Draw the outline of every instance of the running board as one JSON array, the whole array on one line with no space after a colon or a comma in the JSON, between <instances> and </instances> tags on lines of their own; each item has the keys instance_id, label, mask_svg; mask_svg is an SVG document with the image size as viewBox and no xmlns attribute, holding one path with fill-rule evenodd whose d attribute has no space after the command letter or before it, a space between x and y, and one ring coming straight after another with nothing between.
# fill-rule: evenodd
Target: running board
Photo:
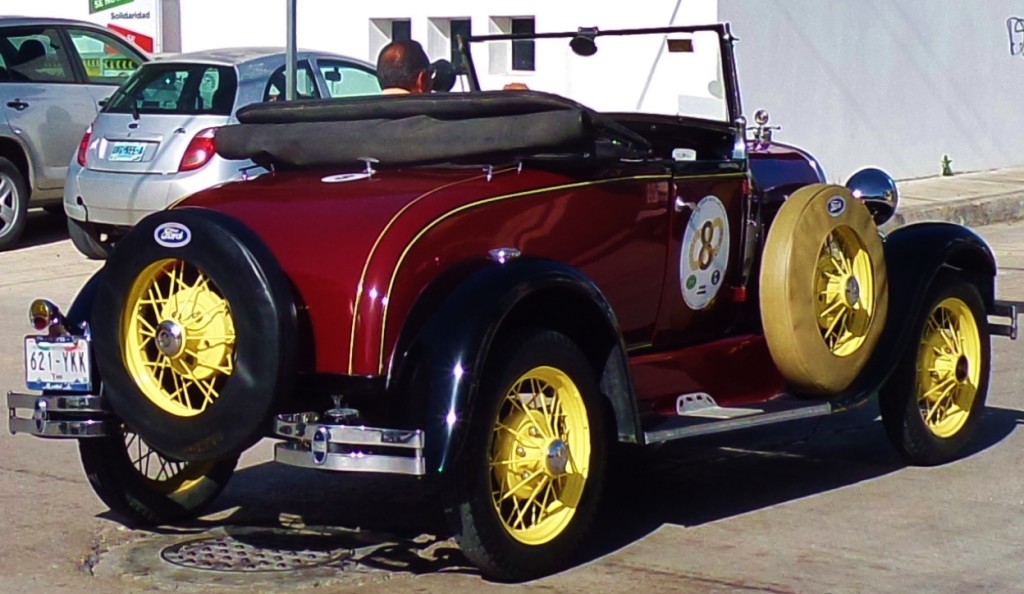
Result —
<instances>
[{"instance_id":1,"label":"running board","mask_svg":"<svg viewBox=\"0 0 1024 594\"><path fill-rule=\"evenodd\" d=\"M647 445L685 438L737 430L803 419L826 416L832 413L832 407L828 402L816 401L799 401L786 398L783 402L775 401L759 404L754 407L734 408L713 406L701 408L699 412L669 417L660 417L657 423L650 427L645 427L644 441Z\"/></svg>"}]
</instances>

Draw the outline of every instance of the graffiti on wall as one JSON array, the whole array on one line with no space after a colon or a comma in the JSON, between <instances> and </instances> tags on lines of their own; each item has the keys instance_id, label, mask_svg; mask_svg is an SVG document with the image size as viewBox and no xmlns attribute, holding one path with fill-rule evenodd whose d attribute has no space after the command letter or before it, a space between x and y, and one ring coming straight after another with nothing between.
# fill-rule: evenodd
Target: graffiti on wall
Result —
<instances>
[{"instance_id":1,"label":"graffiti on wall","mask_svg":"<svg viewBox=\"0 0 1024 594\"><path fill-rule=\"evenodd\" d=\"M1009 38L1010 52L1010 56L1024 55L1024 18L1016 17L1009 17L1006 22L1007 30Z\"/></svg>"}]
</instances>

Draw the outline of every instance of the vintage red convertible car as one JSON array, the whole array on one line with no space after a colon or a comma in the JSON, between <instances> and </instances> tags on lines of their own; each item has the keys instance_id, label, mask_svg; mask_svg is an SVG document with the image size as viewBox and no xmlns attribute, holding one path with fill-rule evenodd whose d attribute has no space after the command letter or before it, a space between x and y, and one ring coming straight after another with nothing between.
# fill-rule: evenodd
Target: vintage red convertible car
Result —
<instances>
[{"instance_id":1,"label":"vintage red convertible car","mask_svg":"<svg viewBox=\"0 0 1024 594\"><path fill-rule=\"evenodd\" d=\"M328 471L409 474L441 482L453 531L468 558L489 578L521 581L567 565L597 509L611 447L618 443L647 445L840 413L877 398L891 442L914 464L938 464L960 456L976 431L988 388L991 334L1016 335L1016 311L995 296L996 262L985 242L968 228L946 223L918 224L879 234L897 206L896 185L879 169L861 170L845 186L831 185L808 152L774 141L763 111L749 130L743 117L729 26L719 24L629 31L580 31L533 36L545 42L567 41L581 56L634 37L663 52L659 67L691 68L675 78L711 71L710 82L671 98L669 113L589 108L560 96L536 91L481 91L468 49L463 71L470 92L256 105L239 112L240 124L219 130L216 149L227 158L250 158L270 169L263 175L209 189L146 219L121 240L104 267L87 283L66 315L43 299L30 306L37 335L25 338L28 385L44 394L9 394L12 431L78 439L86 473L99 496L115 511L137 522L164 523L191 518L225 486L241 452L263 437L275 437L278 462ZM470 39L482 43L509 43L508 35ZM1010 323L990 324L989 315L1010 317Z\"/></svg>"}]
</instances>

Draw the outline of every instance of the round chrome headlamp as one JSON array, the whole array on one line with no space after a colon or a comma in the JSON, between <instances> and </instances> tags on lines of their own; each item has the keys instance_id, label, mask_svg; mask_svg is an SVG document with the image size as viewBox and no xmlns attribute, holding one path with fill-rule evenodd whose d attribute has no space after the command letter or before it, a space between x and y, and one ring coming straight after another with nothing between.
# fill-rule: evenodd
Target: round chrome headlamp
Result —
<instances>
[{"instance_id":1,"label":"round chrome headlamp","mask_svg":"<svg viewBox=\"0 0 1024 594\"><path fill-rule=\"evenodd\" d=\"M895 181L885 172L876 168L866 168L858 171L851 176L845 184L855 198L862 200L872 214L876 224L881 225L891 219L895 212L898 205L898 191Z\"/></svg>"}]
</instances>

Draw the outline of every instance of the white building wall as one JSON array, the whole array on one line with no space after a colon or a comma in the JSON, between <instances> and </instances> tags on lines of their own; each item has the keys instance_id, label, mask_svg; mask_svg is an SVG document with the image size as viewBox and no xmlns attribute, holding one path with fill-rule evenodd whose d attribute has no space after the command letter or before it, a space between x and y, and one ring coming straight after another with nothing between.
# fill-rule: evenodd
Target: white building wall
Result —
<instances>
[{"instance_id":1,"label":"white building wall","mask_svg":"<svg viewBox=\"0 0 1024 594\"><path fill-rule=\"evenodd\" d=\"M432 59L449 58L448 19L470 19L472 34L498 33L507 17L534 17L537 31L575 30L582 25L607 29L715 22L718 0L645 0L639 8L590 0L563 0L554 4L551 0L449 0L429 2L414 0L381 0L375 3L340 2L336 0L298 0L297 38L300 47L332 51L375 62L379 50L388 40L381 35L380 23L393 19L410 19L412 37L422 43ZM568 43L537 43L536 72L509 72L496 63L507 62L508 56L493 56L475 45L473 55L483 88L499 88L507 82L522 82L534 89L566 94L597 107L610 94L638 94L658 47L641 55L620 53L620 61L596 74L570 69ZM253 0L181 0L182 51L239 45L284 45L285 41L286 0L259 0L259 13L253 14Z\"/></svg>"},{"instance_id":2,"label":"white building wall","mask_svg":"<svg viewBox=\"0 0 1024 594\"><path fill-rule=\"evenodd\" d=\"M863 165L880 165L898 178L937 175L943 154L951 156L954 170L970 171L1024 164L1024 119L1020 100L1024 95L1024 56L1011 56L1006 21L1011 16L1024 17L1024 3L1007 0L763 0L719 0L720 19L731 21L736 37L741 89L748 118L759 106L769 109L773 123L783 126L774 138L805 146L820 158L830 179L841 180Z\"/></svg>"},{"instance_id":3,"label":"white building wall","mask_svg":"<svg viewBox=\"0 0 1024 594\"><path fill-rule=\"evenodd\" d=\"M748 119L759 106L770 110L773 123L784 127L775 138L805 146L820 158L830 178L839 181L862 166L879 165L901 178L935 175L944 154L951 155L954 170L968 171L1024 164L1017 138L1024 138L1024 119L1018 115L1024 91L1024 56L1010 56L1006 20L1012 16L1024 17L1024 4L1010 0L711 0L646 0L632 4L575 0L379 0L373 4L335 0L298 0L298 34L300 46L333 51L373 61L384 39L378 25L390 19L411 19L412 37L424 43L433 58L447 57L444 18L470 18L474 34L494 32L502 17L534 17L537 31L572 30L579 26L618 28L730 21L740 41L737 46L741 90ZM484 88L497 88L509 81L521 81L536 89L565 93L597 108L633 102L655 68L657 52L634 51L619 62L597 68L574 62L565 47L537 44L536 72L505 73L500 64L507 58L474 51ZM168 0L180 4L182 51L241 45L284 45L286 0ZM0 13L88 18L88 0L0 0ZM666 110L676 101L660 75L641 103L644 109Z\"/></svg>"}]
</instances>

